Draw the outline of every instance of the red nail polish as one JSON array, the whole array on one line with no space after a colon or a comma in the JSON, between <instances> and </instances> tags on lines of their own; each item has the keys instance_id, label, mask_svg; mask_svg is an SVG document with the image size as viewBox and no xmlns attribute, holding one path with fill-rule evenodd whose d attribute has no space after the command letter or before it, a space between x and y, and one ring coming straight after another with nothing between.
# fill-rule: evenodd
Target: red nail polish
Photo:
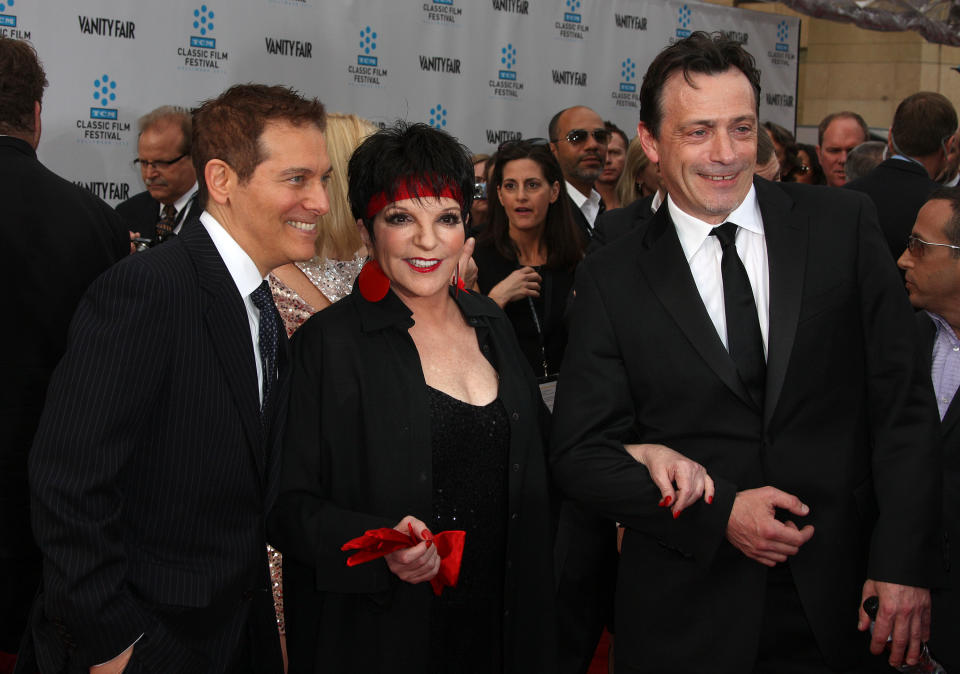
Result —
<instances>
[{"instance_id":1,"label":"red nail polish","mask_svg":"<svg viewBox=\"0 0 960 674\"><path fill-rule=\"evenodd\" d=\"M669 506L671 504L672 500L672 496L668 495L669 496L666 496L664 500L664 504L665 506Z\"/></svg>"},{"instance_id":2,"label":"red nail polish","mask_svg":"<svg viewBox=\"0 0 960 674\"><path fill-rule=\"evenodd\" d=\"M678 510L673 513L673 518L676 519L680 516L681 510Z\"/></svg>"},{"instance_id":3,"label":"red nail polish","mask_svg":"<svg viewBox=\"0 0 960 674\"><path fill-rule=\"evenodd\" d=\"M666 504L666 497L665 497L661 499L661 500L658 504L659 507L664 507Z\"/></svg>"},{"instance_id":4,"label":"red nail polish","mask_svg":"<svg viewBox=\"0 0 960 674\"><path fill-rule=\"evenodd\" d=\"M708 504L712 504L713 500L714 497L712 495L707 498L707 502Z\"/></svg>"}]
</instances>

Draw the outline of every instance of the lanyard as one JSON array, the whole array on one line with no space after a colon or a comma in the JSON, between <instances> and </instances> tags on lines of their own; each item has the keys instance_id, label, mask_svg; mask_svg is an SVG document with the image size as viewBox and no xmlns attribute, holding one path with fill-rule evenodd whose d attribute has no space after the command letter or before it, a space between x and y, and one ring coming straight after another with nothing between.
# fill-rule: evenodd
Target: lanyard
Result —
<instances>
[{"instance_id":1,"label":"lanyard","mask_svg":"<svg viewBox=\"0 0 960 674\"><path fill-rule=\"evenodd\" d=\"M542 328L532 297L528 296L527 300L531 313L534 325L537 332L543 371L543 376L548 378L549 374L547 360L545 350L545 342ZM543 286L545 286L545 277L544 282Z\"/></svg>"}]
</instances>

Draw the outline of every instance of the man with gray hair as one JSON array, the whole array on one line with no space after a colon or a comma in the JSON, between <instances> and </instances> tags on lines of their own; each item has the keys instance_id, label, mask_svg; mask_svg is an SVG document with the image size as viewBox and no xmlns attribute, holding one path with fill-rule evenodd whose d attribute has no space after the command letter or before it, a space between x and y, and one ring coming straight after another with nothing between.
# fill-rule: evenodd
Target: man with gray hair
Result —
<instances>
[{"instance_id":1,"label":"man with gray hair","mask_svg":"<svg viewBox=\"0 0 960 674\"><path fill-rule=\"evenodd\" d=\"M953 105L947 98L937 92L918 92L904 99L897 107L888 135L888 158L867 175L846 185L850 189L866 193L877 207L879 222L894 260L899 257L919 211L930 195L938 186L934 178L940 174L947 161L947 143L957 130L958 118Z\"/></svg>"},{"instance_id":2,"label":"man with gray hair","mask_svg":"<svg viewBox=\"0 0 960 674\"><path fill-rule=\"evenodd\" d=\"M881 141L867 141L857 146L849 153L845 166L845 171L848 181L852 182L869 173L883 161L886 144Z\"/></svg>"},{"instance_id":3,"label":"man with gray hair","mask_svg":"<svg viewBox=\"0 0 960 674\"><path fill-rule=\"evenodd\" d=\"M147 190L136 195L119 204L115 209L126 220L133 235L148 239L155 245L178 233L184 222L202 212L196 200L198 185L191 155L192 120L190 110L180 107L164 104L139 119L138 155L134 162L138 167Z\"/></svg>"}]
</instances>

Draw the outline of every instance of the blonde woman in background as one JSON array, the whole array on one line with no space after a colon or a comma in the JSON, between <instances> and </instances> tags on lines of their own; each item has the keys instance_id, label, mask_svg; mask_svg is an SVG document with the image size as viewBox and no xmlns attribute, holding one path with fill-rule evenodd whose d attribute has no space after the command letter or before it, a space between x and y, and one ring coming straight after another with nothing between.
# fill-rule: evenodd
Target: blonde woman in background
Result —
<instances>
[{"instance_id":1,"label":"blonde woman in background","mask_svg":"<svg viewBox=\"0 0 960 674\"><path fill-rule=\"evenodd\" d=\"M660 179L658 165L651 163L643 150L638 137L635 137L628 146L624 168L617 185L616 189L621 207L628 206L636 200L651 195L660 188Z\"/></svg>"},{"instance_id":2,"label":"blonde woman in background","mask_svg":"<svg viewBox=\"0 0 960 674\"><path fill-rule=\"evenodd\" d=\"M352 114L333 113L328 116L326 139L332 170L328 191L330 211L320 218L314 258L285 265L274 270L269 277L270 287L289 336L310 316L350 293L355 279L366 258L367 252L362 243L356 222L352 217L347 196L347 165L354 150L364 138L377 130L373 124Z\"/></svg>"}]
</instances>

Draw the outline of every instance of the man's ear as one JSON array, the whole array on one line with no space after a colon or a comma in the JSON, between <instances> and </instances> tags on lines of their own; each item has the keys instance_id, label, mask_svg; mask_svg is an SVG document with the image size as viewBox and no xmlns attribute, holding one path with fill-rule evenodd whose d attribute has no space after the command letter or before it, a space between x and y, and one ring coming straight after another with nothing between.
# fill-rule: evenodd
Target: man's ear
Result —
<instances>
[{"instance_id":1,"label":"man's ear","mask_svg":"<svg viewBox=\"0 0 960 674\"><path fill-rule=\"evenodd\" d=\"M220 159L210 159L204 167L204 178L209 198L218 204L225 205L232 194L238 182L236 174L228 164Z\"/></svg>"},{"instance_id":2,"label":"man's ear","mask_svg":"<svg viewBox=\"0 0 960 674\"><path fill-rule=\"evenodd\" d=\"M35 151L39 144L41 133L41 104L39 101L35 101L34 112L34 129L32 145Z\"/></svg>"},{"instance_id":3,"label":"man's ear","mask_svg":"<svg viewBox=\"0 0 960 674\"><path fill-rule=\"evenodd\" d=\"M660 160L657 141L650 129L643 121L638 124L638 133L641 145L646 155L650 161L655 164L659 164Z\"/></svg>"}]
</instances>

